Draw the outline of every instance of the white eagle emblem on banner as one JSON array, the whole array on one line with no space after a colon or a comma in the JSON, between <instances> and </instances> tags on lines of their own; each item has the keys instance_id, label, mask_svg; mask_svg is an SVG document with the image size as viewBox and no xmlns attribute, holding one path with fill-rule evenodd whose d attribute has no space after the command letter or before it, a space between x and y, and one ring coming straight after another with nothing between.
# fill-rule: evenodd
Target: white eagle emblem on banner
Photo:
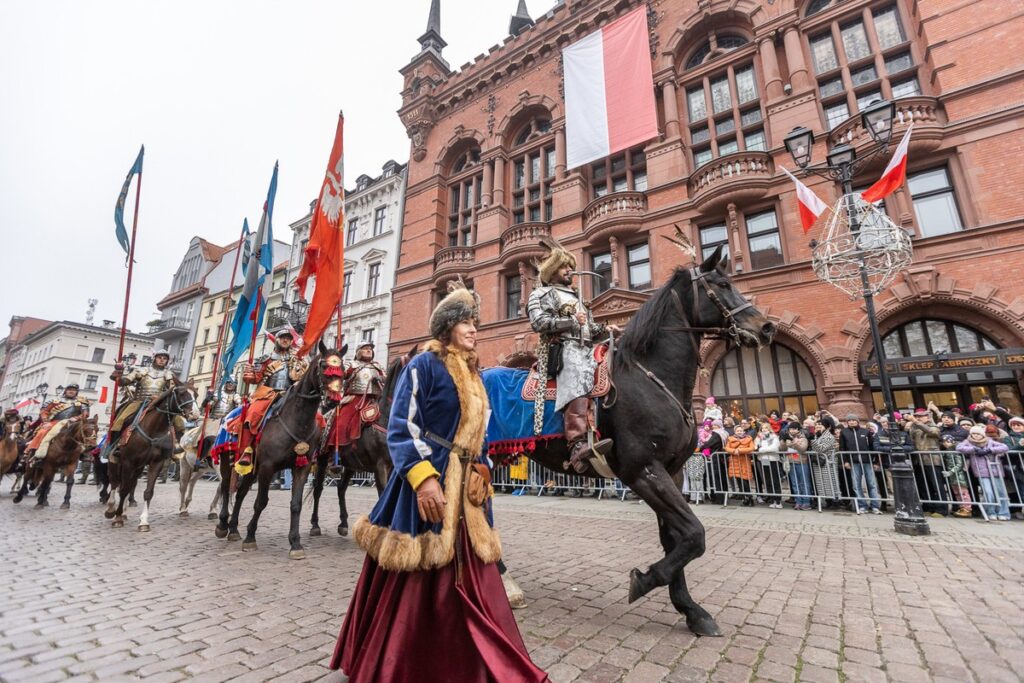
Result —
<instances>
[{"instance_id":1,"label":"white eagle emblem on banner","mask_svg":"<svg viewBox=\"0 0 1024 683\"><path fill-rule=\"evenodd\" d=\"M326 175L319 202L320 210L332 225L337 225L342 212L344 200L343 174L344 166L343 156L339 158L334 171L329 170Z\"/></svg>"}]
</instances>

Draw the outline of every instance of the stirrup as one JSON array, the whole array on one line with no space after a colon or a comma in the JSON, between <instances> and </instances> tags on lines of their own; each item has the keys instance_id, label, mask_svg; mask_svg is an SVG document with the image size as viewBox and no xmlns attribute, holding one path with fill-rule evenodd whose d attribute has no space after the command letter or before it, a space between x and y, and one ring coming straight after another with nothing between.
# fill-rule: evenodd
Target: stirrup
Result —
<instances>
[{"instance_id":1,"label":"stirrup","mask_svg":"<svg viewBox=\"0 0 1024 683\"><path fill-rule=\"evenodd\" d=\"M244 476L252 472L253 468L252 459L253 450L251 446L248 446L243 452L235 463L234 468L235 472L240 476Z\"/></svg>"}]
</instances>

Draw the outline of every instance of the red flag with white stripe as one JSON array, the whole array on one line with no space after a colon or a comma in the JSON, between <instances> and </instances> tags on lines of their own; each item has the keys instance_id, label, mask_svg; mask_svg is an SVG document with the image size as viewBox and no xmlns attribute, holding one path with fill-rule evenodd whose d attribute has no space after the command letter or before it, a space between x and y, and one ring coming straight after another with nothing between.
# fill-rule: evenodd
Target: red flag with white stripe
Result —
<instances>
[{"instance_id":1,"label":"red flag with white stripe","mask_svg":"<svg viewBox=\"0 0 1024 683\"><path fill-rule=\"evenodd\" d=\"M909 142L913 125L911 124L906 131L884 172L879 180L861 194L862 199L869 203L874 203L886 197L904 184L906 177L906 170Z\"/></svg>"},{"instance_id":2,"label":"red flag with white stripe","mask_svg":"<svg viewBox=\"0 0 1024 683\"><path fill-rule=\"evenodd\" d=\"M795 183L800 216L804 233L807 233L819 217L830 207L811 190L785 168L780 167L783 172Z\"/></svg>"},{"instance_id":3,"label":"red flag with white stripe","mask_svg":"<svg viewBox=\"0 0 1024 683\"><path fill-rule=\"evenodd\" d=\"M567 165L571 169L605 157L656 137L658 133L646 6L643 5L563 50L566 115Z\"/></svg>"}]
</instances>

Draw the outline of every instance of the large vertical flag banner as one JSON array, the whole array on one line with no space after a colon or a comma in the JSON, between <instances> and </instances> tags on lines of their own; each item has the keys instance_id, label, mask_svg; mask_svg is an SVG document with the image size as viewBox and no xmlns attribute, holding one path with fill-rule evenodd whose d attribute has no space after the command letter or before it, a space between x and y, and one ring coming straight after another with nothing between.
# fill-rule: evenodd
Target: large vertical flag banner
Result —
<instances>
[{"instance_id":1,"label":"large vertical flag banner","mask_svg":"<svg viewBox=\"0 0 1024 683\"><path fill-rule=\"evenodd\" d=\"M241 255L242 275L245 279L248 267L248 263L252 256L251 233L248 223L247 218L243 218L243 223L242 240L239 248L243 250Z\"/></svg>"},{"instance_id":2,"label":"large vertical flag banner","mask_svg":"<svg viewBox=\"0 0 1024 683\"><path fill-rule=\"evenodd\" d=\"M128 173L116 203L114 212L115 230L115 234L118 242L125 252L127 260L130 249L130 242L127 230L124 221L124 210L131 182L134 176L142 173L143 168L144 150L144 144L140 150L134 163Z\"/></svg>"},{"instance_id":3,"label":"large vertical flag banner","mask_svg":"<svg viewBox=\"0 0 1024 683\"><path fill-rule=\"evenodd\" d=\"M344 222L344 166L343 143L344 117L340 113L335 138L321 190L312 215L310 237L296 283L300 296L304 298L308 278L315 275L316 285L310 306L305 332L305 344L299 353L306 354L318 343L336 311L340 317L339 305L343 295L344 248L342 229Z\"/></svg>"},{"instance_id":4,"label":"large vertical flag banner","mask_svg":"<svg viewBox=\"0 0 1024 683\"><path fill-rule=\"evenodd\" d=\"M822 200L818 196L791 173L787 169L780 167L783 172L793 181L796 187L796 192L803 231L806 234L811 228L819 217L830 207Z\"/></svg>"},{"instance_id":5,"label":"large vertical flag banner","mask_svg":"<svg viewBox=\"0 0 1024 683\"><path fill-rule=\"evenodd\" d=\"M654 138L658 133L646 6L641 6L563 50L565 101L566 105L567 166L572 169Z\"/></svg>"},{"instance_id":6,"label":"large vertical flag banner","mask_svg":"<svg viewBox=\"0 0 1024 683\"><path fill-rule=\"evenodd\" d=\"M254 239L254 245L246 267L246 273L242 291L235 312L230 329L231 341L224 353L223 370L225 376L230 376L235 364L249 348L253 338L263 324L263 317L267 303L264 289L270 286L273 275L273 246L272 217L278 177L278 164L275 165L262 217Z\"/></svg>"},{"instance_id":7,"label":"large vertical flag banner","mask_svg":"<svg viewBox=\"0 0 1024 683\"><path fill-rule=\"evenodd\" d=\"M911 124L906 131L891 159L879 180L861 194L863 200L869 203L873 203L883 199L902 186L905 182L909 142L913 125Z\"/></svg>"}]
</instances>

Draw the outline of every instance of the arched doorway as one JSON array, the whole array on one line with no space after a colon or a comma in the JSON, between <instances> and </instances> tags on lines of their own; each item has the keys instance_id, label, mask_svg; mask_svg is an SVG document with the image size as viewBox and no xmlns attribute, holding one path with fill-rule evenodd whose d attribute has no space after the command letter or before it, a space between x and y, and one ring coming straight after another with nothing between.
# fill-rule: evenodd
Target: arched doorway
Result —
<instances>
[{"instance_id":1,"label":"arched doorway","mask_svg":"<svg viewBox=\"0 0 1024 683\"><path fill-rule=\"evenodd\" d=\"M902 410L924 407L931 401L944 410L958 406L964 408L985 398L989 398L997 404L1006 406L1013 414L1024 413L1019 386L1013 369L998 368L956 373L903 375L896 373L891 378L896 406ZM882 342L887 359L932 356L942 357L947 354L970 353L1000 350L1001 346L984 333L963 323L939 318L921 318L903 324L885 335ZM870 379L875 409L881 409L882 401L879 380Z\"/></svg>"},{"instance_id":2,"label":"arched doorway","mask_svg":"<svg viewBox=\"0 0 1024 683\"><path fill-rule=\"evenodd\" d=\"M745 416L766 414L772 411L796 413L802 415L814 413L819 407L814 376L809 367L797 353L783 344L775 343L762 349L735 348L725 354L718 363L712 376L711 393L726 414L738 411Z\"/></svg>"}]
</instances>

